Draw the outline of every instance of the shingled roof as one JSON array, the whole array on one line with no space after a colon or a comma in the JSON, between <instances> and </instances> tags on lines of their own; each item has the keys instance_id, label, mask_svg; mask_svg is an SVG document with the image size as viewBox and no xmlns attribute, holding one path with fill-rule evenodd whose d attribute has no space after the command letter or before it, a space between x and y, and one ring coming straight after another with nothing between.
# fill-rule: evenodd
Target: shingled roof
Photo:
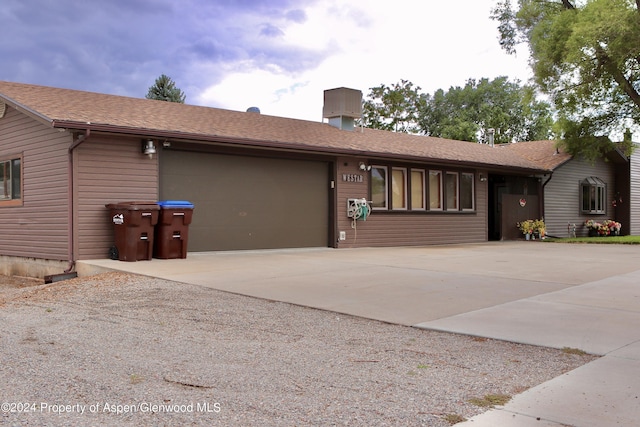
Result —
<instances>
[{"instance_id":1,"label":"shingled roof","mask_svg":"<svg viewBox=\"0 0 640 427\"><path fill-rule=\"evenodd\" d=\"M553 170L570 160L573 156L568 153L561 150L556 141L552 140L543 140L539 141L533 141L521 142L510 144L505 144L498 146L500 149L510 151L538 165L542 168L549 170Z\"/></svg>"},{"instance_id":2,"label":"shingled roof","mask_svg":"<svg viewBox=\"0 0 640 427\"><path fill-rule=\"evenodd\" d=\"M81 129L207 142L219 142L247 146L343 155L354 155L374 158L455 164L462 166L476 166L532 173L545 171L547 167L512 150L467 142L363 128L352 131L339 130L325 123L278 117L248 112L242 112L206 107L56 88L0 81L0 96L7 104L57 128Z\"/></svg>"}]
</instances>

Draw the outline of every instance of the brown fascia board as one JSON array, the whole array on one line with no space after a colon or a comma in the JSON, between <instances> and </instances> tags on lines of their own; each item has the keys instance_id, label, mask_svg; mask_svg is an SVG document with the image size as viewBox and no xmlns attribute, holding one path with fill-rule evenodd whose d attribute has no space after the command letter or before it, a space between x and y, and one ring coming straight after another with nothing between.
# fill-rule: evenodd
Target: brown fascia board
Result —
<instances>
[{"instance_id":1,"label":"brown fascia board","mask_svg":"<svg viewBox=\"0 0 640 427\"><path fill-rule=\"evenodd\" d=\"M339 155L363 157L388 161L430 163L453 166L495 170L503 172L507 171L531 174L548 173L545 169L530 168L513 166L503 166L478 162L470 162L408 155L404 156L385 156L370 151L322 147L313 147L302 144L283 143L278 141L260 140L245 138L228 137L216 135L192 134L177 132L163 131L151 129L123 127L103 124L72 122L59 120L51 122L53 127L57 128L108 133L129 135L133 136L162 138L190 142L232 144L243 148L267 149L283 151L313 153L334 156Z\"/></svg>"},{"instance_id":2,"label":"brown fascia board","mask_svg":"<svg viewBox=\"0 0 640 427\"><path fill-rule=\"evenodd\" d=\"M616 145L615 149L614 151L618 154L618 158L623 161L617 161L613 159L610 159L613 161L617 163L628 163L630 160L630 158L624 154L624 152Z\"/></svg>"},{"instance_id":3,"label":"brown fascia board","mask_svg":"<svg viewBox=\"0 0 640 427\"><path fill-rule=\"evenodd\" d=\"M0 93L0 99L4 102L9 106L22 113L38 121L47 125L52 125L53 120L46 116L36 111L31 109L7 96Z\"/></svg>"}]
</instances>

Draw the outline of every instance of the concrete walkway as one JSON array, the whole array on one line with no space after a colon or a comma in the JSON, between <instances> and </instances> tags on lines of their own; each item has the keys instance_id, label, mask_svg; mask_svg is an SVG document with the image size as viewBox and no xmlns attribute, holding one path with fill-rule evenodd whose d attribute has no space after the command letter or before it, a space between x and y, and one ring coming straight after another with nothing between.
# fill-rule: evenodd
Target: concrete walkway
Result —
<instances>
[{"instance_id":1,"label":"concrete walkway","mask_svg":"<svg viewBox=\"0 0 640 427\"><path fill-rule=\"evenodd\" d=\"M375 248L344 250L323 249L190 253L187 259L123 262L107 260L83 261L77 267L81 275L107 270L127 271L262 298L287 302L421 328L460 333L557 348L572 347L604 357L516 396L504 407L494 409L459 425L488 426L586 426L635 425L640 417L640 247L621 245L570 245L535 242L497 242L488 244L400 248Z\"/></svg>"}]
</instances>

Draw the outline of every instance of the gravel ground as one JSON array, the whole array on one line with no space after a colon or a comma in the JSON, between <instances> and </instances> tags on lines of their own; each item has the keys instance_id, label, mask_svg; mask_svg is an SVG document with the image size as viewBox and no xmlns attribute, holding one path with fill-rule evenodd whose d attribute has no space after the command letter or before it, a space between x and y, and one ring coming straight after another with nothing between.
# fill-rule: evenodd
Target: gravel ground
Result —
<instances>
[{"instance_id":1,"label":"gravel ground","mask_svg":"<svg viewBox=\"0 0 640 427\"><path fill-rule=\"evenodd\" d=\"M488 410L469 402L492 394L511 396L593 360L594 356L569 354L562 351L479 338L421 330L297 306L236 295L191 285L121 273L109 273L46 285L32 281L0 285L0 396L0 424L15 426L82 426L87 425L130 426L446 426Z\"/></svg>"}]
</instances>

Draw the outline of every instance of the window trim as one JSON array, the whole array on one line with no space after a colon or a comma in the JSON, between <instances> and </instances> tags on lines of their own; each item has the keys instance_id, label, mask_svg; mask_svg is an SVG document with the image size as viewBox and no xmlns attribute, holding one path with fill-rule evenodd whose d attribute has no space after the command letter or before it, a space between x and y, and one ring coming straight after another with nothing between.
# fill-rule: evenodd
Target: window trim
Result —
<instances>
[{"instance_id":1,"label":"window trim","mask_svg":"<svg viewBox=\"0 0 640 427\"><path fill-rule=\"evenodd\" d=\"M444 206L446 211L457 212L455 211L460 211L460 187L459 172L449 171L445 171L445 181L444 185L445 189L445 201ZM455 207L449 208L448 204L449 200L447 177L452 176L455 176L456 179L455 186L456 193L454 199L455 203Z\"/></svg>"},{"instance_id":2,"label":"window trim","mask_svg":"<svg viewBox=\"0 0 640 427\"><path fill-rule=\"evenodd\" d=\"M591 176L580 181L579 191L580 201L580 209L581 213L591 215L606 215L607 202L607 185L603 180L598 177ZM589 198L585 200L585 189L586 189ZM595 200L592 200L592 193L595 193ZM585 201L588 203L588 209L585 209ZM590 208L593 204L594 208Z\"/></svg>"},{"instance_id":3,"label":"window trim","mask_svg":"<svg viewBox=\"0 0 640 427\"><path fill-rule=\"evenodd\" d=\"M425 181L426 170L424 169L410 168L410 184L411 190L410 192L411 196L410 201L411 199L410 209L413 211L426 211L427 205L426 194L427 196L426 185L426 179ZM417 207L414 207L414 181L413 176L414 173L418 173L420 175L421 195L421 206Z\"/></svg>"},{"instance_id":4,"label":"window trim","mask_svg":"<svg viewBox=\"0 0 640 427\"><path fill-rule=\"evenodd\" d=\"M428 190L429 206L428 211L440 212L444 211L443 182L443 178L444 174L442 170L428 170L430 178L432 173L436 174L440 177L439 180L439 186L438 186L440 207L434 208L431 207L431 182L429 178Z\"/></svg>"},{"instance_id":5,"label":"window trim","mask_svg":"<svg viewBox=\"0 0 640 427\"><path fill-rule=\"evenodd\" d=\"M21 206L23 205L24 189L24 163L22 154L15 154L11 155L0 156L0 163L4 163L6 162L11 165L14 160L19 160L20 164L20 175L19 177L20 197L16 198L6 199L0 199L0 207L6 207Z\"/></svg>"},{"instance_id":6,"label":"window trim","mask_svg":"<svg viewBox=\"0 0 640 427\"><path fill-rule=\"evenodd\" d=\"M477 186L475 181L478 174L477 170L458 168L431 168L427 165L395 164L390 163L385 165L378 164L372 165L369 174L369 194L372 201L372 209L379 212L399 213L404 212L418 214L440 213L459 214L477 214ZM462 187L462 177L470 179L465 181L465 196L470 197L470 206L463 208L461 195ZM420 206L420 200L414 208L414 190L419 192L415 194L421 199L424 206ZM374 182L374 176L380 177L384 173L384 182ZM404 205L398 207L401 193L404 198ZM440 203L439 207L432 207L432 200ZM447 180L456 186L447 189ZM421 193L419 189L414 189L416 183L423 188ZM374 206L374 200L385 206ZM453 199L447 200L448 195L452 195ZM402 182L397 181L402 174ZM451 206L447 207L448 202L452 202ZM396 190L403 193L394 192Z\"/></svg>"},{"instance_id":7,"label":"window trim","mask_svg":"<svg viewBox=\"0 0 640 427\"><path fill-rule=\"evenodd\" d=\"M475 207L475 173L467 172L461 172L459 175L459 189L458 193L459 203L460 210L464 212L471 212L476 210ZM470 192L471 190L471 208L464 208L462 205L462 176L470 176L471 187Z\"/></svg>"},{"instance_id":8,"label":"window trim","mask_svg":"<svg viewBox=\"0 0 640 427\"><path fill-rule=\"evenodd\" d=\"M372 203L371 204L372 210L382 211L389 210L389 168L386 166L377 165L373 165L369 175L370 179L370 190ZM383 194L384 198L384 206L375 206L373 196L373 174L375 169L381 169L385 171L384 184L384 190Z\"/></svg>"},{"instance_id":9,"label":"window trim","mask_svg":"<svg viewBox=\"0 0 640 427\"><path fill-rule=\"evenodd\" d=\"M407 177L407 168L401 167L391 167L391 210L398 211L404 211L408 210ZM401 194L404 205L399 207L395 207L395 194L394 187L396 183L395 176L394 172L402 172L402 178L401 187L402 194Z\"/></svg>"}]
</instances>

